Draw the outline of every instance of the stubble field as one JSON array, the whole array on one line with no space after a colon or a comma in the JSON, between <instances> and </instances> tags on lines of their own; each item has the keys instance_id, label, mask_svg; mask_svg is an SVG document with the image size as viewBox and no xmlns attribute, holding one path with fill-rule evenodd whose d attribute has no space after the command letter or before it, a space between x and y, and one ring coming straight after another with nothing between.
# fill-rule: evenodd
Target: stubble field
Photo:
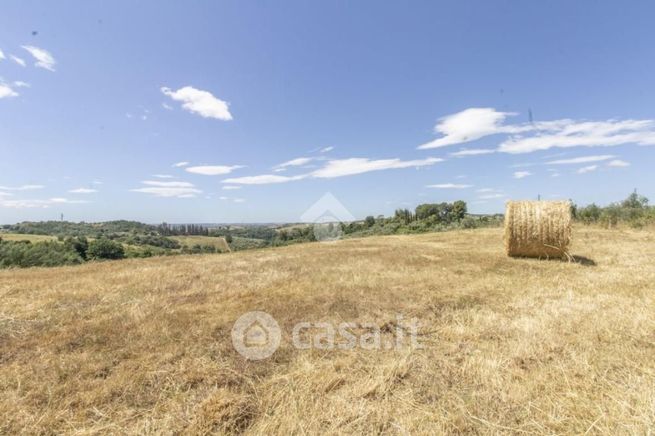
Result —
<instances>
[{"instance_id":1,"label":"stubble field","mask_svg":"<svg viewBox=\"0 0 655 436\"><path fill-rule=\"evenodd\" d=\"M418 434L422 433L645 434L655 427L655 232L648 230L605 230L577 226L574 230L573 263L506 258L500 228L406 236L377 237L212 255L179 256L94 263L71 267L0 271L0 432L100 434L219 433L284 434ZM298 350L291 345L291 331L298 322L372 322L387 336L399 315L420 320L419 348L409 345L393 350ZM257 362L248 361L233 349L230 333L233 323L243 312L262 310L275 317L283 332L281 346L271 358Z\"/></svg>"}]
</instances>

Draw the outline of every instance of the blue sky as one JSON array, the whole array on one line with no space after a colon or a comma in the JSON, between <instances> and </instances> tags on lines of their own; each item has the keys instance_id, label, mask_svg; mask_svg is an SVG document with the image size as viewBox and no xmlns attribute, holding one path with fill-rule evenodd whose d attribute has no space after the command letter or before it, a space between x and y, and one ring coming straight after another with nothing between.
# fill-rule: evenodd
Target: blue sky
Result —
<instances>
[{"instance_id":1,"label":"blue sky","mask_svg":"<svg viewBox=\"0 0 655 436\"><path fill-rule=\"evenodd\" d=\"M466 199L472 212L501 212L507 198L570 198L581 204L618 201L634 189L655 200L652 167L655 160L655 48L655 5L651 2L556 1L550 2L467 1L459 2L263 2L60 2L6 1L0 11L0 223L48 219L86 220L133 219L149 222L256 222L295 221L326 192L330 192L356 217L393 213L393 209L431 202Z\"/></svg>"}]
</instances>

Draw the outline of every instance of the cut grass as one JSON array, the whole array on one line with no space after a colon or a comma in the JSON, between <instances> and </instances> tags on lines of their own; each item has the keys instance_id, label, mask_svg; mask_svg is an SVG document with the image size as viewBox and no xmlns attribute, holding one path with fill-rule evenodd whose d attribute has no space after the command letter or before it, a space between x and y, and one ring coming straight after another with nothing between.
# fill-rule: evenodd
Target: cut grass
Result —
<instances>
[{"instance_id":1,"label":"cut grass","mask_svg":"<svg viewBox=\"0 0 655 436\"><path fill-rule=\"evenodd\" d=\"M211 433L291 434L432 433L645 434L655 426L655 305L653 300L655 232L575 228L572 253L585 263L512 259L504 256L501 229L351 239L333 243L315 243L221 255L183 256L116 261L61 268L0 271L0 433ZM299 321L372 322L383 327L398 315L419 318L422 349L408 348L393 351L297 350L290 345L290 331ZM248 363L231 347L230 328L241 313L260 309L274 315L283 331L282 345L269 360Z\"/></svg>"}]
</instances>

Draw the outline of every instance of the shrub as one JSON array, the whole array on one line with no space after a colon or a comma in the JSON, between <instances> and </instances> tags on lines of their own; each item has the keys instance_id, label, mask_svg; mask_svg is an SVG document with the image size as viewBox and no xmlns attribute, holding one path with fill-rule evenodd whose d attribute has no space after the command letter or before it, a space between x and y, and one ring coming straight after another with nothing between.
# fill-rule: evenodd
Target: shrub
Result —
<instances>
[{"instance_id":1,"label":"shrub","mask_svg":"<svg viewBox=\"0 0 655 436\"><path fill-rule=\"evenodd\" d=\"M48 267L66 265L78 264L84 261L73 248L64 244L52 241L32 243L22 241L18 242L6 241L0 241L0 268L13 267L30 267L43 266Z\"/></svg>"},{"instance_id":2,"label":"shrub","mask_svg":"<svg viewBox=\"0 0 655 436\"><path fill-rule=\"evenodd\" d=\"M121 259L125 257L125 252L122 244L105 238L101 238L90 242L87 253L88 259Z\"/></svg>"}]
</instances>

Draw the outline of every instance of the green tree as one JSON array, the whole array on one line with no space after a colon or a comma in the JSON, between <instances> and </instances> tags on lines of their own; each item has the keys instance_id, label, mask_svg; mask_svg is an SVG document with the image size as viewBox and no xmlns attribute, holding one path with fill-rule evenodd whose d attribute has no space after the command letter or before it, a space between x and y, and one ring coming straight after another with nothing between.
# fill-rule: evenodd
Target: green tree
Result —
<instances>
[{"instance_id":1,"label":"green tree","mask_svg":"<svg viewBox=\"0 0 655 436\"><path fill-rule=\"evenodd\" d=\"M452 219L454 220L461 221L465 216L467 212L467 203L461 200L458 200L453 203L452 208Z\"/></svg>"},{"instance_id":2,"label":"green tree","mask_svg":"<svg viewBox=\"0 0 655 436\"><path fill-rule=\"evenodd\" d=\"M87 254L88 258L93 259L123 259L125 256L125 252L122 244L105 238L100 238L89 243Z\"/></svg>"}]
</instances>

